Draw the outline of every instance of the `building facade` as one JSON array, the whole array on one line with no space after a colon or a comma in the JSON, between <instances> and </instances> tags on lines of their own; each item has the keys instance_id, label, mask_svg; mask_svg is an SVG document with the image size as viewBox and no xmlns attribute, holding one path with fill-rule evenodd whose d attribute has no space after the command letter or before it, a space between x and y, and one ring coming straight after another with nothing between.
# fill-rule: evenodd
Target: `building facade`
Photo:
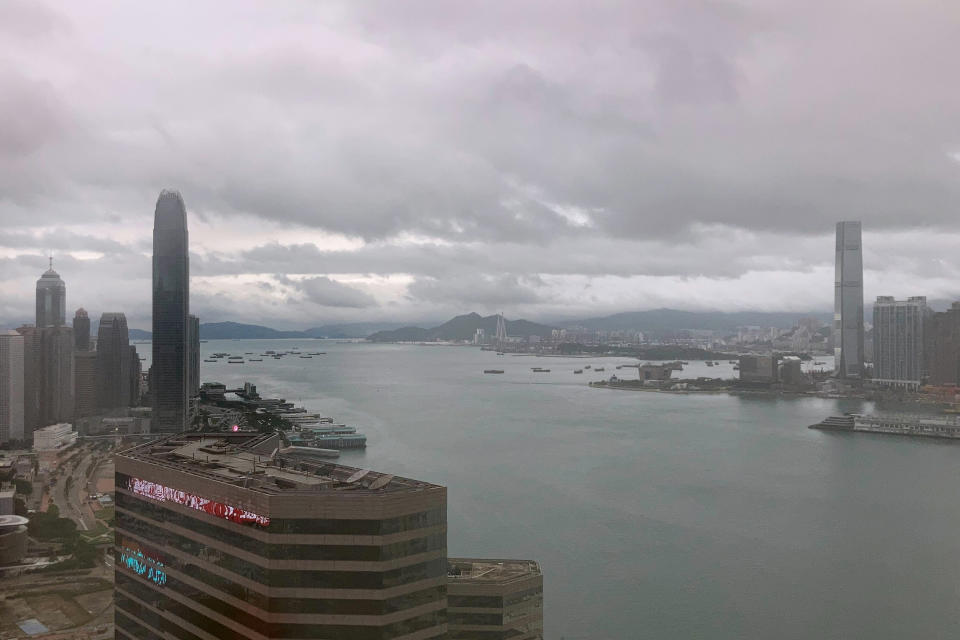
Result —
<instances>
[{"instance_id":1,"label":"building facade","mask_svg":"<svg viewBox=\"0 0 960 640\"><path fill-rule=\"evenodd\" d=\"M898 301L889 296L878 296L873 311L873 343L874 361L873 381L881 385L911 389L918 389L927 377L924 354L925 332L931 314L924 296L909 297L906 301Z\"/></svg>"},{"instance_id":2,"label":"building facade","mask_svg":"<svg viewBox=\"0 0 960 640\"><path fill-rule=\"evenodd\" d=\"M46 327L40 331L40 388L39 427L60 422L72 422L74 415L74 339L71 326Z\"/></svg>"},{"instance_id":3,"label":"building facade","mask_svg":"<svg viewBox=\"0 0 960 640\"><path fill-rule=\"evenodd\" d=\"M543 639L543 580L539 564L530 560L450 558L448 565L448 624L450 640L488 640L492 639L539 640Z\"/></svg>"},{"instance_id":4,"label":"building facade","mask_svg":"<svg viewBox=\"0 0 960 640\"><path fill-rule=\"evenodd\" d=\"M37 328L58 327L65 325L66 294L65 284L57 272L53 270L51 257L49 268L36 283L36 324Z\"/></svg>"},{"instance_id":5,"label":"building facade","mask_svg":"<svg viewBox=\"0 0 960 640\"><path fill-rule=\"evenodd\" d=\"M189 369L188 346L189 278L188 235L185 205L179 193L165 190L160 195L156 204L153 235L153 294L151 387L153 403L152 430L158 432L181 432L188 424L189 394L188 381Z\"/></svg>"},{"instance_id":6,"label":"building facade","mask_svg":"<svg viewBox=\"0 0 960 640\"><path fill-rule=\"evenodd\" d=\"M108 312L101 315L97 340L97 374L96 379L98 406L103 411L130 406L131 391L130 386L130 347L127 323L124 313Z\"/></svg>"},{"instance_id":7,"label":"building facade","mask_svg":"<svg viewBox=\"0 0 960 640\"><path fill-rule=\"evenodd\" d=\"M752 383L771 384L778 381L778 356L772 355L748 355L740 356L739 361L739 378L741 382Z\"/></svg>"},{"instance_id":8,"label":"building facade","mask_svg":"<svg viewBox=\"0 0 960 640\"><path fill-rule=\"evenodd\" d=\"M282 638L391 639L425 640L447 638L446 488L424 482L349 467L278 451L277 435L187 432L116 454L115 604L117 638L226 638L249 640Z\"/></svg>"},{"instance_id":9,"label":"building facade","mask_svg":"<svg viewBox=\"0 0 960 640\"><path fill-rule=\"evenodd\" d=\"M24 339L24 380L23 384L24 396L24 424L25 440L30 441L34 430L39 427L40 415L41 371L41 331L35 327L28 325L23 325L16 330Z\"/></svg>"},{"instance_id":10,"label":"building facade","mask_svg":"<svg viewBox=\"0 0 960 640\"><path fill-rule=\"evenodd\" d=\"M137 349L134 345L129 345L128 349L129 353L129 383L130 387L129 406L139 406L140 402L141 392L142 366Z\"/></svg>"},{"instance_id":11,"label":"building facade","mask_svg":"<svg viewBox=\"0 0 960 640\"><path fill-rule=\"evenodd\" d=\"M59 423L38 429L34 433L34 449L38 451L58 451L76 443L78 435L71 424L67 423Z\"/></svg>"},{"instance_id":12,"label":"building facade","mask_svg":"<svg viewBox=\"0 0 960 640\"><path fill-rule=\"evenodd\" d=\"M74 355L74 370L75 418L84 418L96 415L98 409L97 390L96 380L97 376L97 351L77 351Z\"/></svg>"},{"instance_id":13,"label":"building facade","mask_svg":"<svg viewBox=\"0 0 960 640\"><path fill-rule=\"evenodd\" d=\"M188 317L187 345L188 365L187 387L188 391L188 423L192 424L199 406L200 372L200 355L199 318L191 313Z\"/></svg>"},{"instance_id":14,"label":"building facade","mask_svg":"<svg viewBox=\"0 0 960 640\"><path fill-rule=\"evenodd\" d=\"M925 349L929 374L929 384L943 386L960 386L960 302L954 302L949 310L932 314L929 322Z\"/></svg>"},{"instance_id":15,"label":"building facade","mask_svg":"<svg viewBox=\"0 0 960 640\"><path fill-rule=\"evenodd\" d=\"M15 331L0 331L0 443L21 442L25 439L24 416L24 337Z\"/></svg>"},{"instance_id":16,"label":"building facade","mask_svg":"<svg viewBox=\"0 0 960 640\"><path fill-rule=\"evenodd\" d=\"M73 327L75 343L75 350L80 351L89 351L90 347L90 320L87 311L80 307L75 313L73 321Z\"/></svg>"},{"instance_id":17,"label":"building facade","mask_svg":"<svg viewBox=\"0 0 960 640\"><path fill-rule=\"evenodd\" d=\"M857 221L837 222L836 234L835 295L834 330L835 374L841 378L861 378L863 374L864 348L863 295L863 273L861 231L861 223Z\"/></svg>"}]
</instances>

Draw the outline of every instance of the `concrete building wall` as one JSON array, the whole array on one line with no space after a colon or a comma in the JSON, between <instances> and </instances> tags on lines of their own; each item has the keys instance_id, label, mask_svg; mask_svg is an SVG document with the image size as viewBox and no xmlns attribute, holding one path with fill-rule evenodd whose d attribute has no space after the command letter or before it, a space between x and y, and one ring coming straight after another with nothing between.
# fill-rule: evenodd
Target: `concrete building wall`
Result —
<instances>
[{"instance_id":1,"label":"concrete building wall","mask_svg":"<svg viewBox=\"0 0 960 640\"><path fill-rule=\"evenodd\" d=\"M775 383L778 379L778 360L776 356L772 355L746 355L739 358L739 378L742 382L755 383Z\"/></svg>"},{"instance_id":2,"label":"concrete building wall","mask_svg":"<svg viewBox=\"0 0 960 640\"><path fill-rule=\"evenodd\" d=\"M529 560L450 558L447 591L449 640L488 640L492 638L509 638L513 640L541 640L543 636L543 578L537 563Z\"/></svg>"},{"instance_id":3,"label":"concrete building wall","mask_svg":"<svg viewBox=\"0 0 960 640\"><path fill-rule=\"evenodd\" d=\"M928 326L925 354L927 358L929 373L929 383L935 385L955 385L960 386L960 302L954 302L951 308L945 312L936 313L931 316Z\"/></svg>"}]
</instances>

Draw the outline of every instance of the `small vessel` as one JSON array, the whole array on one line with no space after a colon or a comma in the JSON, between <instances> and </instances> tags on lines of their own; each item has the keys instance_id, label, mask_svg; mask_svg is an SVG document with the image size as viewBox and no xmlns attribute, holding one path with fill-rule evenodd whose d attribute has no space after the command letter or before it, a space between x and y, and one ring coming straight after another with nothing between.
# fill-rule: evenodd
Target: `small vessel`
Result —
<instances>
[{"instance_id":1,"label":"small vessel","mask_svg":"<svg viewBox=\"0 0 960 640\"><path fill-rule=\"evenodd\" d=\"M575 374L581 374L583 373L583 369L576 369L572 372Z\"/></svg>"},{"instance_id":2,"label":"small vessel","mask_svg":"<svg viewBox=\"0 0 960 640\"><path fill-rule=\"evenodd\" d=\"M496 355L500 356L504 355L504 352L496 352Z\"/></svg>"},{"instance_id":3,"label":"small vessel","mask_svg":"<svg viewBox=\"0 0 960 640\"><path fill-rule=\"evenodd\" d=\"M542 373L550 372L550 369L543 368L539 367L535 367L531 369L533 372Z\"/></svg>"},{"instance_id":4,"label":"small vessel","mask_svg":"<svg viewBox=\"0 0 960 640\"><path fill-rule=\"evenodd\" d=\"M219 361L216 359L210 358L208 359L204 359L204 362L213 363L215 363Z\"/></svg>"},{"instance_id":5,"label":"small vessel","mask_svg":"<svg viewBox=\"0 0 960 640\"><path fill-rule=\"evenodd\" d=\"M715 366L713 362L708 360L707 362L706 360L706 366L711 367Z\"/></svg>"},{"instance_id":6,"label":"small vessel","mask_svg":"<svg viewBox=\"0 0 960 640\"><path fill-rule=\"evenodd\" d=\"M482 372L485 374L503 374L505 370L493 369L486 369Z\"/></svg>"},{"instance_id":7,"label":"small vessel","mask_svg":"<svg viewBox=\"0 0 960 640\"><path fill-rule=\"evenodd\" d=\"M605 368L603 367L598 367L593 369L596 372L601 372L605 371Z\"/></svg>"},{"instance_id":8,"label":"small vessel","mask_svg":"<svg viewBox=\"0 0 960 640\"><path fill-rule=\"evenodd\" d=\"M261 362L264 360L261 358L249 358L249 361L254 362Z\"/></svg>"},{"instance_id":9,"label":"small vessel","mask_svg":"<svg viewBox=\"0 0 960 640\"><path fill-rule=\"evenodd\" d=\"M299 357L302 359L309 359L313 357L310 355L300 355Z\"/></svg>"},{"instance_id":10,"label":"small vessel","mask_svg":"<svg viewBox=\"0 0 960 640\"><path fill-rule=\"evenodd\" d=\"M583 369L587 369L587 370L591 369L591 365L587 365L583 367L585 368Z\"/></svg>"}]
</instances>

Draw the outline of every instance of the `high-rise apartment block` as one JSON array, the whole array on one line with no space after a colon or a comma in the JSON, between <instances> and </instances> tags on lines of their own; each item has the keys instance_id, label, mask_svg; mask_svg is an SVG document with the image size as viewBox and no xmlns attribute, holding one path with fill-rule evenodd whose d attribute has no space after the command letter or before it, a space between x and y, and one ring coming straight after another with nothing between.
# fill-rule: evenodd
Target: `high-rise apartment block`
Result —
<instances>
[{"instance_id":1,"label":"high-rise apartment block","mask_svg":"<svg viewBox=\"0 0 960 640\"><path fill-rule=\"evenodd\" d=\"M78 351L88 351L90 348L90 320L87 311L80 307L75 313L73 321L73 327L75 343L75 349Z\"/></svg>"},{"instance_id":2,"label":"high-rise apartment block","mask_svg":"<svg viewBox=\"0 0 960 640\"><path fill-rule=\"evenodd\" d=\"M863 297L863 269L861 235L861 223L857 221L837 222L836 231L835 298L834 329L835 370L838 378L860 378L863 374L864 348Z\"/></svg>"},{"instance_id":3,"label":"high-rise apartment block","mask_svg":"<svg viewBox=\"0 0 960 640\"><path fill-rule=\"evenodd\" d=\"M512 640L540 640L543 636L543 579L539 565L531 560L450 558L448 569L448 627L450 640L482 640L508 638Z\"/></svg>"},{"instance_id":4,"label":"high-rise apartment block","mask_svg":"<svg viewBox=\"0 0 960 640\"><path fill-rule=\"evenodd\" d=\"M17 331L0 331L0 444L23 441L25 437L24 428L24 338Z\"/></svg>"},{"instance_id":5,"label":"high-rise apartment block","mask_svg":"<svg viewBox=\"0 0 960 640\"><path fill-rule=\"evenodd\" d=\"M927 375L924 356L925 332L930 315L930 310L923 296L910 297L905 301L898 301L888 296L881 296L876 299L873 312L873 339L874 361L873 381L879 384L909 389L918 389Z\"/></svg>"},{"instance_id":6,"label":"high-rise apartment block","mask_svg":"<svg viewBox=\"0 0 960 640\"><path fill-rule=\"evenodd\" d=\"M101 315L98 332L97 345L97 374L96 379L98 406L102 411L130 406L131 391L130 386L130 348L127 323L124 313L108 312Z\"/></svg>"},{"instance_id":7,"label":"high-rise apartment block","mask_svg":"<svg viewBox=\"0 0 960 640\"><path fill-rule=\"evenodd\" d=\"M65 326L66 295L65 284L57 272L52 269L52 257L49 268L36 283L36 327L41 328Z\"/></svg>"},{"instance_id":8,"label":"high-rise apartment block","mask_svg":"<svg viewBox=\"0 0 960 640\"><path fill-rule=\"evenodd\" d=\"M188 380L189 372L188 338L189 288L188 232L185 206L181 196L178 192L163 190L156 203L153 234L153 260L152 359L151 386L153 402L152 415L152 432L181 432L188 426L189 394Z\"/></svg>"},{"instance_id":9,"label":"high-rise apartment block","mask_svg":"<svg viewBox=\"0 0 960 640\"><path fill-rule=\"evenodd\" d=\"M347 467L282 450L278 435L186 432L130 449L116 456L116 625L118 638L227 638L245 640L324 638L343 640L393 639L425 640L447 638L446 488L426 482Z\"/></svg>"},{"instance_id":10,"label":"high-rise apartment block","mask_svg":"<svg viewBox=\"0 0 960 640\"><path fill-rule=\"evenodd\" d=\"M932 314L927 331L926 350L930 384L942 386L947 385L960 386L960 302L954 302L949 310Z\"/></svg>"}]
</instances>

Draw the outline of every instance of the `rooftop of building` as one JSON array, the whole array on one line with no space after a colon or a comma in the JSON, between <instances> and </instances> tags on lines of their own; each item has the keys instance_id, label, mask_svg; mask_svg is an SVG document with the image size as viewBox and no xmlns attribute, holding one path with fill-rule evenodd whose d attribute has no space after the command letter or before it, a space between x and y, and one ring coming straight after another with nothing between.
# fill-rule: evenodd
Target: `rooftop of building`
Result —
<instances>
[{"instance_id":1,"label":"rooftop of building","mask_svg":"<svg viewBox=\"0 0 960 640\"><path fill-rule=\"evenodd\" d=\"M532 560L507 559L448 558L448 577L454 580L490 583L504 583L542 574L538 563Z\"/></svg>"},{"instance_id":2,"label":"rooftop of building","mask_svg":"<svg viewBox=\"0 0 960 640\"><path fill-rule=\"evenodd\" d=\"M138 445L119 453L119 457L160 466L270 495L335 491L367 494L403 492L417 492L441 487L430 483L370 470L342 465L301 455L293 448L284 448L280 435L243 432L219 432L213 433L185 432Z\"/></svg>"}]
</instances>

